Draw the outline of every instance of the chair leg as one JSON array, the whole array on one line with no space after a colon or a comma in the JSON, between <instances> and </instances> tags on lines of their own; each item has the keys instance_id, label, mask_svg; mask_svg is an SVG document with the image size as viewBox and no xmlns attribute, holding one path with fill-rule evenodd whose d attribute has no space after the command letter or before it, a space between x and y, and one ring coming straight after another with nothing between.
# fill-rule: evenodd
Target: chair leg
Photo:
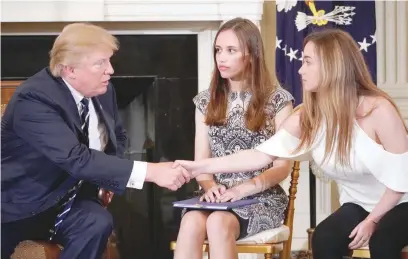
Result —
<instances>
[{"instance_id":1,"label":"chair leg","mask_svg":"<svg viewBox=\"0 0 408 259\"><path fill-rule=\"evenodd\" d=\"M288 253L288 250L287 252L285 248L281 253L280 251L279 258L280 259L290 259L290 253Z\"/></svg>"},{"instance_id":2,"label":"chair leg","mask_svg":"<svg viewBox=\"0 0 408 259\"><path fill-rule=\"evenodd\" d=\"M272 259L273 258L273 254L267 253L265 254L264 255L264 259Z\"/></svg>"},{"instance_id":3,"label":"chair leg","mask_svg":"<svg viewBox=\"0 0 408 259\"><path fill-rule=\"evenodd\" d=\"M291 244L289 242L285 242L283 246L283 250L279 253L279 259L290 259L291 257Z\"/></svg>"}]
</instances>

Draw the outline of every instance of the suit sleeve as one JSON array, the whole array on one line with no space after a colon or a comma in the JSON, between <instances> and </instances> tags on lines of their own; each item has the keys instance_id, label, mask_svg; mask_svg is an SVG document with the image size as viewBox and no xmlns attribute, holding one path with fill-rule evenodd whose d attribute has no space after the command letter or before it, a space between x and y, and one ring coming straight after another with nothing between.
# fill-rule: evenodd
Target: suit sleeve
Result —
<instances>
[{"instance_id":1,"label":"suit sleeve","mask_svg":"<svg viewBox=\"0 0 408 259\"><path fill-rule=\"evenodd\" d=\"M121 158L125 157L124 156L126 140L127 140L127 133L122 124L122 122L118 112L118 109L116 97L116 93L114 87L111 85L113 100L113 110L115 125L115 134L117 142L117 144L116 155Z\"/></svg>"},{"instance_id":2,"label":"suit sleeve","mask_svg":"<svg viewBox=\"0 0 408 259\"><path fill-rule=\"evenodd\" d=\"M131 173L132 172L133 162L128 160L108 155L102 152L91 149L80 143L75 134L63 118L55 103L39 93L27 92L29 93L19 93L17 97L17 102L14 110L13 125L16 134L31 145L58 166L69 173L72 177L90 182L116 193L122 193L125 189Z\"/></svg>"}]
</instances>

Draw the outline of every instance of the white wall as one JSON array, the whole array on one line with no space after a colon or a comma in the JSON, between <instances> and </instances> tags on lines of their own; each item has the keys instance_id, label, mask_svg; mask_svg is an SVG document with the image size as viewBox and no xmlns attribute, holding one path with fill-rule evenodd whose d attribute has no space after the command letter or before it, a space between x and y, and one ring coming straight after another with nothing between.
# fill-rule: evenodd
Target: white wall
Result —
<instances>
[{"instance_id":1,"label":"white wall","mask_svg":"<svg viewBox=\"0 0 408 259\"><path fill-rule=\"evenodd\" d=\"M377 70L378 86L391 95L399 107L407 124L408 122L408 1L376 1L377 34Z\"/></svg>"}]
</instances>

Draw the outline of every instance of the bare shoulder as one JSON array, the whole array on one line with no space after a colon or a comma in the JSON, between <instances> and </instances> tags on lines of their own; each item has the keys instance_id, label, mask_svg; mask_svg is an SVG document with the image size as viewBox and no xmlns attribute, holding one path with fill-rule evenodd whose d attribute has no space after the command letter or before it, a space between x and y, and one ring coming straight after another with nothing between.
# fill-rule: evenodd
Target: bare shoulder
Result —
<instances>
[{"instance_id":1,"label":"bare shoulder","mask_svg":"<svg viewBox=\"0 0 408 259\"><path fill-rule=\"evenodd\" d=\"M376 120L387 119L393 119L398 120L402 122L397 110L392 103L388 100L382 97L367 97L364 99L368 102L366 106L367 112L372 111L372 115Z\"/></svg>"},{"instance_id":2,"label":"bare shoulder","mask_svg":"<svg viewBox=\"0 0 408 259\"><path fill-rule=\"evenodd\" d=\"M368 116L370 116L374 127L375 133L378 136L379 140L386 150L397 153L406 151L408 149L408 145L407 130L403 120L399 114L396 107L388 100L384 98L380 97L370 97L367 101L372 104L372 113Z\"/></svg>"},{"instance_id":3,"label":"bare shoulder","mask_svg":"<svg viewBox=\"0 0 408 259\"><path fill-rule=\"evenodd\" d=\"M284 120L279 129L284 129L290 133L292 135L298 138L300 137L300 132L301 134L300 127L300 115L302 111L302 107L296 107L290 116L289 116Z\"/></svg>"}]
</instances>

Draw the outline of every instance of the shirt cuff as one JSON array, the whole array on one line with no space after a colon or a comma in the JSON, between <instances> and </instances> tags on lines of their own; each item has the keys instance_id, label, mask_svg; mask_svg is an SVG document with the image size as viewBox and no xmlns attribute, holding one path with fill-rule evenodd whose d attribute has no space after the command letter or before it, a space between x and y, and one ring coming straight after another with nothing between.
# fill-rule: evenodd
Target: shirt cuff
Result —
<instances>
[{"instance_id":1,"label":"shirt cuff","mask_svg":"<svg viewBox=\"0 0 408 259\"><path fill-rule=\"evenodd\" d=\"M128 188L142 189L144 184L147 171L147 162L134 161L133 168L128 182L127 185Z\"/></svg>"}]
</instances>

